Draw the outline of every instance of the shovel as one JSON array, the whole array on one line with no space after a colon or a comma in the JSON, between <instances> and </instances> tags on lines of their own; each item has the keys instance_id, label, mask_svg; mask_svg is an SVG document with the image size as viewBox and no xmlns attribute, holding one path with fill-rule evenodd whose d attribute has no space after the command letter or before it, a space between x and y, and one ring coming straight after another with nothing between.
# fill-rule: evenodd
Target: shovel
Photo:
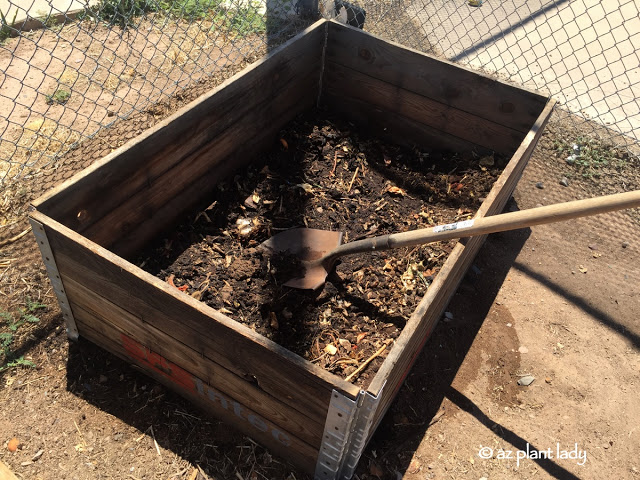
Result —
<instances>
[{"instance_id":1,"label":"shovel","mask_svg":"<svg viewBox=\"0 0 640 480\"><path fill-rule=\"evenodd\" d=\"M348 255L425 244L457 238L462 238L517 229L545 223L550 223L612 211L640 206L640 190L629 192L557 204L519 211L484 217L428 228L367 238L343 244L343 232L304 228L296 228L284 231L263 242L260 247L270 254L281 253L296 257L302 263L300 275L287 281L283 285L294 288L315 290L323 286L327 276L339 258Z\"/></svg>"}]
</instances>

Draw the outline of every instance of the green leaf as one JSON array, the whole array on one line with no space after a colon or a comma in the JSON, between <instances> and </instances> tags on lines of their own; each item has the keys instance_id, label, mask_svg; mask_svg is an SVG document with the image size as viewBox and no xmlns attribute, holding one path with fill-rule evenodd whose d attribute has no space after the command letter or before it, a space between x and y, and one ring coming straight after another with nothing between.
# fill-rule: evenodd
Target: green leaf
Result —
<instances>
[{"instance_id":1,"label":"green leaf","mask_svg":"<svg viewBox=\"0 0 640 480\"><path fill-rule=\"evenodd\" d=\"M13 336L11 333L5 332L1 332L0 335L0 345L4 348L8 347L11 343L13 340Z\"/></svg>"},{"instance_id":2,"label":"green leaf","mask_svg":"<svg viewBox=\"0 0 640 480\"><path fill-rule=\"evenodd\" d=\"M37 310L42 309L46 309L47 307L46 305L41 303L36 300L32 300L30 299L32 298L28 297L26 299L27 311L31 313L32 313Z\"/></svg>"},{"instance_id":3,"label":"green leaf","mask_svg":"<svg viewBox=\"0 0 640 480\"><path fill-rule=\"evenodd\" d=\"M31 314L23 314L23 319L30 323L36 323L40 322L40 319L37 317Z\"/></svg>"}]
</instances>

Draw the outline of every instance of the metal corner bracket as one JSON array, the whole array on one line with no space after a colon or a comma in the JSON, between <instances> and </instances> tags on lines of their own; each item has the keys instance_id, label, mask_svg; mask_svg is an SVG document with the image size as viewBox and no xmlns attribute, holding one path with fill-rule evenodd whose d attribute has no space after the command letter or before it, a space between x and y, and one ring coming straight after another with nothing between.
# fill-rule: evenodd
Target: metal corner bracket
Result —
<instances>
[{"instance_id":1,"label":"metal corner bracket","mask_svg":"<svg viewBox=\"0 0 640 480\"><path fill-rule=\"evenodd\" d=\"M355 471L358 462L366 445L380 399L381 391L376 397L362 389L354 400L333 389L324 430L314 477L315 480L345 480L350 479Z\"/></svg>"},{"instance_id":2,"label":"metal corner bracket","mask_svg":"<svg viewBox=\"0 0 640 480\"><path fill-rule=\"evenodd\" d=\"M34 235L36 239L49 277L65 321L67 334L69 339L76 341L79 336L75 320L68 300L63 285L43 224L36 220L30 217L29 219Z\"/></svg>"}]
</instances>

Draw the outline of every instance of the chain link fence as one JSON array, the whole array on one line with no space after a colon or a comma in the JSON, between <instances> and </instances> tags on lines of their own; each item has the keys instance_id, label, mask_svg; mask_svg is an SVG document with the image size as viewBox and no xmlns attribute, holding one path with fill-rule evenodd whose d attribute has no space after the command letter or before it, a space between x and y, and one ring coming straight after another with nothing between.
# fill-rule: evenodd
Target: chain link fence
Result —
<instances>
[{"instance_id":1,"label":"chain link fence","mask_svg":"<svg viewBox=\"0 0 640 480\"><path fill-rule=\"evenodd\" d=\"M368 30L385 38L554 96L576 119L595 120L589 124L609 127L596 129L602 138L636 146L640 135L640 8L634 0L489 0L379 0L363 2L336 0L320 0L319 5L310 0L81 0L0 0L1 22L0 43L0 184L30 175L54 164L65 151L112 123L178 94L180 90L217 74L221 79L234 68L249 63L290 38L307 25L316 12Z\"/></svg>"},{"instance_id":2,"label":"chain link fence","mask_svg":"<svg viewBox=\"0 0 640 480\"><path fill-rule=\"evenodd\" d=\"M427 44L433 53L449 60L509 81L554 96L565 109L581 118L609 127L608 135L629 144L640 140L640 4L634 0L484 0L409 0L398 6L418 29L409 33L414 36L403 39L403 28L384 35L388 38L408 44L419 42Z\"/></svg>"}]
</instances>

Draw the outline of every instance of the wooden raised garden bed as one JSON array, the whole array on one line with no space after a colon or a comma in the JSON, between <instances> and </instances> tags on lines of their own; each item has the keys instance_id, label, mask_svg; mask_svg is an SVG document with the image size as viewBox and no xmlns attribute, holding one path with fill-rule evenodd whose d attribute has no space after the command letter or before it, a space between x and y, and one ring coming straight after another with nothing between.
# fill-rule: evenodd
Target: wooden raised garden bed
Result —
<instances>
[{"instance_id":1,"label":"wooden raised garden bed","mask_svg":"<svg viewBox=\"0 0 640 480\"><path fill-rule=\"evenodd\" d=\"M278 142L281 129L297 115L319 105L351 121L405 145L454 151L460 154L500 155L509 161L476 213L477 217L499 213L505 206L551 113L554 103L545 97L472 72L337 23L322 20L258 62L33 203L31 222L65 319L70 339L82 336L142 368L147 373L320 479L350 478L359 457L485 238L479 236L456 244L365 389L355 385L292 352L133 264L132 259L208 199L216 185Z\"/></svg>"}]
</instances>

